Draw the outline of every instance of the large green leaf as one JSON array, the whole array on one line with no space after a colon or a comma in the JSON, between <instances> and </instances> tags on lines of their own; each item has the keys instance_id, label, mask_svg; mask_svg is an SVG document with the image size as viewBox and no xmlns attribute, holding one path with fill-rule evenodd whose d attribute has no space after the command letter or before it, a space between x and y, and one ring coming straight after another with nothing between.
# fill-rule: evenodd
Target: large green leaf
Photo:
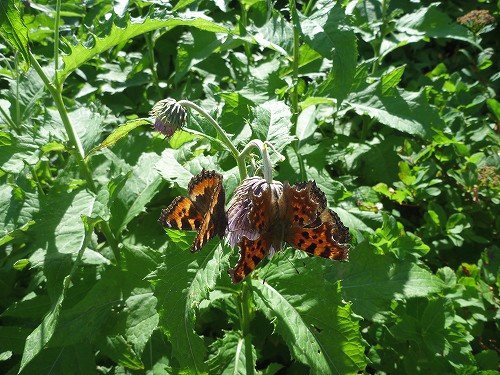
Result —
<instances>
[{"instance_id":1,"label":"large green leaf","mask_svg":"<svg viewBox=\"0 0 500 375\"><path fill-rule=\"evenodd\" d=\"M432 133L432 128L441 129L445 124L434 108L429 105L424 89L418 92L412 92L401 90L391 90L391 95L382 95L378 82L367 87L360 92L353 93L346 99L347 109L352 109L359 115L367 115L377 120L381 123L401 132L422 137L429 137Z\"/></svg>"},{"instance_id":2,"label":"large green leaf","mask_svg":"<svg viewBox=\"0 0 500 375\"><path fill-rule=\"evenodd\" d=\"M440 291L443 285L442 281L427 270L410 261L396 261L392 256L375 254L371 246L365 242L355 249L351 249L349 262L331 268L328 277L333 280L343 279L343 292L345 300L352 302L353 311L367 319L378 319L382 318L381 314L390 310L390 302L394 299L426 296Z\"/></svg>"},{"instance_id":3,"label":"large green leaf","mask_svg":"<svg viewBox=\"0 0 500 375\"><path fill-rule=\"evenodd\" d=\"M27 63L30 63L28 40L28 30L25 25L15 0L3 0L0 4L0 33L4 39L20 52Z\"/></svg>"},{"instance_id":4,"label":"large green leaf","mask_svg":"<svg viewBox=\"0 0 500 375\"><path fill-rule=\"evenodd\" d=\"M89 60L99 54L132 38L145 33L162 28L172 29L178 26L189 26L204 30L211 32L228 33L229 29L208 19L202 13L190 12L189 13L175 16L167 12L156 12L151 15L143 19L118 19L112 18L109 31L106 35L101 37L97 36L92 37L92 40L72 46L69 54L63 57L64 66L62 70L57 73L60 80L64 80L70 73Z\"/></svg>"},{"instance_id":5,"label":"large green leaf","mask_svg":"<svg viewBox=\"0 0 500 375\"><path fill-rule=\"evenodd\" d=\"M81 218L82 215L91 217L100 204L97 200L96 196L84 190L67 192L62 189L54 188L49 194L40 198L40 211L33 217L36 222L30 231L34 240L28 247L32 254L29 259L32 267L42 269L47 281L47 290L53 301L60 297L63 278L69 274L72 262L76 257L85 239L85 228ZM109 263L109 261L100 254L88 249L84 252L83 263L88 261L94 265L96 260L101 263Z\"/></svg>"},{"instance_id":6,"label":"large green leaf","mask_svg":"<svg viewBox=\"0 0 500 375\"><path fill-rule=\"evenodd\" d=\"M324 2L324 6L306 18L301 19L301 28L305 39L309 46L326 58L333 61L333 67L328 77L326 82L321 89L322 94L328 92L330 96L337 99L337 106L346 98L350 91L351 86L354 81L354 76L356 71L357 53L357 43L354 31L350 28L348 20L343 10L341 2Z\"/></svg>"},{"instance_id":7,"label":"large green leaf","mask_svg":"<svg viewBox=\"0 0 500 375\"><path fill-rule=\"evenodd\" d=\"M167 230L170 236L178 245L171 242L165 253L165 261L152 277L155 287L155 294L158 299L160 310L160 326L166 333L172 343L172 354L176 359L182 372L187 373L198 373L206 371L205 357L206 351L203 341L194 331L195 318L197 307L202 300L208 297L208 293L214 288L215 284L221 273L223 253L221 246L217 246L219 239L214 239L198 252L193 254L188 251L193 238L184 232Z\"/></svg>"},{"instance_id":8,"label":"large green leaf","mask_svg":"<svg viewBox=\"0 0 500 375\"><path fill-rule=\"evenodd\" d=\"M313 374L355 374L365 367L364 347L356 320L352 317L350 307L342 303L341 290L338 283L325 280L325 269L338 266L327 259L313 258L303 258L307 255L298 253L292 256L289 250L275 255L272 261L258 271L259 279L251 279L256 304L274 324L277 331L287 344L293 357L311 368Z\"/></svg>"},{"instance_id":9,"label":"large green leaf","mask_svg":"<svg viewBox=\"0 0 500 375\"><path fill-rule=\"evenodd\" d=\"M420 41L430 37L433 38L443 38L454 39L478 45L472 33L463 26L455 22L447 14L442 12L438 9L439 3L433 3L427 7L423 7L413 12L405 14L400 18L396 20L393 31L387 38L383 40L381 47L381 56L385 56L396 49L402 46Z\"/></svg>"}]
</instances>

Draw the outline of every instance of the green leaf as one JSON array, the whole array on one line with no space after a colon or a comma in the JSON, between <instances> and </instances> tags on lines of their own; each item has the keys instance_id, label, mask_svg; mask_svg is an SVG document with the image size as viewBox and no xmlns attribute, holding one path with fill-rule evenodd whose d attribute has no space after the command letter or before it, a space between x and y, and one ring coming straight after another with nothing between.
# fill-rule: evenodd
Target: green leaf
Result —
<instances>
[{"instance_id":1,"label":"green leaf","mask_svg":"<svg viewBox=\"0 0 500 375\"><path fill-rule=\"evenodd\" d=\"M27 64L30 64L29 48L28 43L28 30L23 20L15 0L3 0L0 4L0 33L5 40L21 53Z\"/></svg>"},{"instance_id":2,"label":"green leaf","mask_svg":"<svg viewBox=\"0 0 500 375\"><path fill-rule=\"evenodd\" d=\"M246 352L245 340L238 331L227 331L222 338L220 338L213 342L210 347L213 353L208 359L209 372L215 374L236 375L238 374L243 375L247 374L246 367ZM252 345L251 349L253 359L257 358L255 349ZM255 362L251 365L255 368Z\"/></svg>"},{"instance_id":3,"label":"green leaf","mask_svg":"<svg viewBox=\"0 0 500 375\"><path fill-rule=\"evenodd\" d=\"M296 134L299 141L305 140L315 133L316 128L317 130L316 117L316 106L309 106L304 109L299 115L297 119Z\"/></svg>"},{"instance_id":4,"label":"green leaf","mask_svg":"<svg viewBox=\"0 0 500 375\"><path fill-rule=\"evenodd\" d=\"M374 83L363 90L363 91L351 94L345 102L359 115L367 115L377 120L381 123L401 132L422 137L428 137L432 134L431 129L434 128L440 129L444 127L444 123L434 108L429 105L426 98L425 91L413 92L398 90L392 93L391 96L382 96L377 88L378 84Z\"/></svg>"},{"instance_id":5,"label":"green leaf","mask_svg":"<svg viewBox=\"0 0 500 375\"><path fill-rule=\"evenodd\" d=\"M301 29L306 42L315 50L325 58L333 61L333 68L321 90L323 93L328 92L331 96L336 99L338 107L347 96L353 83L356 70L357 54L357 43L355 34L349 25L340 1L333 3L329 2L322 8L301 21Z\"/></svg>"},{"instance_id":6,"label":"green leaf","mask_svg":"<svg viewBox=\"0 0 500 375\"><path fill-rule=\"evenodd\" d=\"M281 335L288 346L293 357L311 368L311 372L317 374L355 374L365 367L364 347L357 323L351 316L350 305L343 305L339 284L324 280L325 269L338 266L329 260L311 257L297 253L292 257L289 251L277 253L269 263L258 271L258 279L252 278L251 282L256 305L273 323L277 332Z\"/></svg>"},{"instance_id":7,"label":"green leaf","mask_svg":"<svg viewBox=\"0 0 500 375\"><path fill-rule=\"evenodd\" d=\"M32 191L24 191L18 186L13 186L3 183L0 187L0 245L9 242L21 233L16 233L16 231L20 231L24 232L34 224L33 218L39 208L39 199L37 194Z\"/></svg>"},{"instance_id":8,"label":"green leaf","mask_svg":"<svg viewBox=\"0 0 500 375\"><path fill-rule=\"evenodd\" d=\"M365 242L350 251L349 262L338 265L329 272L329 279L334 280L343 279L343 285L342 291L346 301L352 302L353 311L367 319L374 320L380 319L382 313L390 310L390 302L394 299L424 296L440 291L444 283L430 272L409 261L397 261L386 255L376 255L370 245Z\"/></svg>"},{"instance_id":9,"label":"green leaf","mask_svg":"<svg viewBox=\"0 0 500 375\"><path fill-rule=\"evenodd\" d=\"M64 300L70 284L72 273L64 278L62 285L62 290L59 296L42 322L27 338L20 366L20 371L40 353L52 339L57 327L61 324L60 318L62 306ZM80 255L85 249L90 239L90 231L94 228L87 228L87 232L85 233L78 249ZM69 335L64 337L66 337L70 340L75 339L74 335ZM78 334L82 332L80 325L78 325L79 330ZM65 330L65 336L69 331L70 330Z\"/></svg>"},{"instance_id":10,"label":"green leaf","mask_svg":"<svg viewBox=\"0 0 500 375\"><path fill-rule=\"evenodd\" d=\"M110 201L110 210L111 214L110 225L112 229L115 233L121 233L130 221L144 211L146 206L159 191L163 183L162 179L153 167L160 159L161 157L155 153L143 153L139 158L131 174L125 177L125 182L120 184L118 189L113 192Z\"/></svg>"},{"instance_id":11,"label":"green leaf","mask_svg":"<svg viewBox=\"0 0 500 375\"><path fill-rule=\"evenodd\" d=\"M275 147L278 152L282 151L286 146L295 139L290 134L290 130L292 125L291 120L291 113L289 108L284 102L272 100L274 101L269 101L259 106L254 109L255 117L252 128L258 137L263 141L268 141ZM271 157L276 157L272 155L275 153L271 153Z\"/></svg>"},{"instance_id":12,"label":"green leaf","mask_svg":"<svg viewBox=\"0 0 500 375\"><path fill-rule=\"evenodd\" d=\"M404 73L406 65L403 65L383 74L381 78L380 85L380 91L382 95L385 95L391 91L391 89L397 87Z\"/></svg>"},{"instance_id":13,"label":"green leaf","mask_svg":"<svg viewBox=\"0 0 500 375\"><path fill-rule=\"evenodd\" d=\"M223 252L221 247L217 246L218 240L214 239L196 253L190 253L187 249L183 250L172 244L165 251L165 262L150 278L155 286L155 294L158 299L160 310L160 325L172 344L172 355L177 359L181 372L192 373L204 372L206 368L205 359L205 346L202 339L194 332L195 317L199 303L208 297L208 293L215 287L215 283L221 273Z\"/></svg>"},{"instance_id":14,"label":"green leaf","mask_svg":"<svg viewBox=\"0 0 500 375\"><path fill-rule=\"evenodd\" d=\"M200 13L192 12L186 15L174 16L170 13L166 12L156 12L151 15L143 19L132 20L126 19L117 19L112 16L110 29L108 34L102 37L95 36L92 41L78 44L76 46L72 46L68 55L63 56L64 68L57 73L61 83L72 72L92 58L109 49L139 35L155 30L163 28L167 28L170 30L177 26L189 26L215 33L229 33L228 29L212 21L207 20L205 16Z\"/></svg>"},{"instance_id":15,"label":"green leaf","mask_svg":"<svg viewBox=\"0 0 500 375\"><path fill-rule=\"evenodd\" d=\"M171 183L175 183L179 186L183 188L187 188L189 182L193 176L193 174L179 163L175 158L173 150L169 149L165 149L161 156L159 160L154 166L155 168L165 180Z\"/></svg>"},{"instance_id":16,"label":"green leaf","mask_svg":"<svg viewBox=\"0 0 500 375\"><path fill-rule=\"evenodd\" d=\"M50 193L40 198L40 210L34 217L36 224L30 229L34 240L29 244L29 248L32 253L29 259L33 268L42 268L47 281L47 291L54 301L60 296L63 280L69 273L72 262L76 257L85 240L85 228L81 218L83 214L90 217L98 203L94 195L84 190L67 192L62 189L53 188ZM85 263L87 256L94 255L104 263L109 262L101 255L87 248L83 261Z\"/></svg>"},{"instance_id":17,"label":"green leaf","mask_svg":"<svg viewBox=\"0 0 500 375\"><path fill-rule=\"evenodd\" d=\"M473 35L469 30L450 19L448 15L437 9L440 3L434 3L427 7L423 7L413 12L405 14L400 18L395 21L394 30L389 38L384 39L380 52L381 56L385 56L396 49L410 43L415 43L428 38L445 38L458 40L467 42L479 47Z\"/></svg>"}]
</instances>

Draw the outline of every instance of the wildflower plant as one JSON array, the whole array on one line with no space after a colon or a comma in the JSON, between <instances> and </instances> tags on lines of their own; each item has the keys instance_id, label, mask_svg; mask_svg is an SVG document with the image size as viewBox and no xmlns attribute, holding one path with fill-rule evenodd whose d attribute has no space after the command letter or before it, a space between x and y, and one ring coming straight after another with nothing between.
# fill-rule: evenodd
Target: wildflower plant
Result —
<instances>
[{"instance_id":1,"label":"wildflower plant","mask_svg":"<svg viewBox=\"0 0 500 375\"><path fill-rule=\"evenodd\" d=\"M499 148L498 62L495 55L497 4L489 0L467 5L457 1L423 4L417 2L241 1L239 5L201 1L88 3L2 0L0 12L0 373L274 374L295 373L332 374L377 373L492 373L498 369L497 344ZM158 220L176 198L203 193L195 177L217 179L215 203L205 197L202 212L216 211L220 222L209 237L197 238L198 218L159 225ZM303 198L309 202L309 214L290 215L289 203ZM270 249L240 259L240 249L261 249L264 240ZM340 233L329 245L317 242L320 233ZM256 227L254 204L265 203Z\"/></svg>"}]
</instances>

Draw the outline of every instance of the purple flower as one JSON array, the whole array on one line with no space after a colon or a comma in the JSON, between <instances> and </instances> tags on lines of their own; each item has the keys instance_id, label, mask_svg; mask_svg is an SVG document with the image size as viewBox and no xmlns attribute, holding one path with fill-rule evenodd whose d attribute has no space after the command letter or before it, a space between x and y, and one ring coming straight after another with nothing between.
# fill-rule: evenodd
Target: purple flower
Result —
<instances>
[{"instance_id":1,"label":"purple flower","mask_svg":"<svg viewBox=\"0 0 500 375\"><path fill-rule=\"evenodd\" d=\"M185 110L175 99L169 98L160 101L155 104L149 114L155 119L154 128L159 132L168 137L172 136L174 132L185 124L187 116L187 112Z\"/></svg>"},{"instance_id":2,"label":"purple flower","mask_svg":"<svg viewBox=\"0 0 500 375\"><path fill-rule=\"evenodd\" d=\"M250 213L254 207L254 201L255 197L260 197L267 189L271 189L270 202L266 202L268 210L277 210L279 197L281 196L283 189L282 183L278 181L274 181L270 184L264 179L260 177L251 177L245 179L242 183L236 190L231 201L228 213L227 240L233 248L240 242L243 236L251 240L256 240L261 233L254 227L254 224L250 223ZM266 215L272 215L272 212L267 212Z\"/></svg>"}]
</instances>

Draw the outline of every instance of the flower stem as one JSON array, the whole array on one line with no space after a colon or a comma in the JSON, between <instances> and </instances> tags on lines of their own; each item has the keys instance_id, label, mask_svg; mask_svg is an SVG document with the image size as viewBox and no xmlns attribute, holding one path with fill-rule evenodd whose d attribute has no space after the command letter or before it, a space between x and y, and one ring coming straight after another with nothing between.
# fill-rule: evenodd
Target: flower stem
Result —
<instances>
[{"instance_id":1,"label":"flower stem","mask_svg":"<svg viewBox=\"0 0 500 375\"><path fill-rule=\"evenodd\" d=\"M252 148L258 149L262 157L263 167L263 174L265 179L268 183L272 183L272 164L268 152L267 143L257 139L255 139L250 141L239 155L238 157L244 164L244 159L250 152Z\"/></svg>"},{"instance_id":2,"label":"flower stem","mask_svg":"<svg viewBox=\"0 0 500 375\"><path fill-rule=\"evenodd\" d=\"M186 100L181 100L177 103L183 106L191 108L197 111L201 114L206 117L216 130L219 136L225 145L229 150L235 159L237 163L240 175L240 179L242 180L247 177L247 171L243 159L241 159L238 151L228 137L225 132L212 117L209 113L194 103L190 101Z\"/></svg>"},{"instance_id":3,"label":"flower stem","mask_svg":"<svg viewBox=\"0 0 500 375\"><path fill-rule=\"evenodd\" d=\"M244 341L245 347L246 374L254 374L255 372L253 355L252 350L252 345L250 333L250 324L252 312L251 305L252 288L251 281L248 277L242 284L241 295L241 303L240 307L241 313L241 329Z\"/></svg>"}]
</instances>

